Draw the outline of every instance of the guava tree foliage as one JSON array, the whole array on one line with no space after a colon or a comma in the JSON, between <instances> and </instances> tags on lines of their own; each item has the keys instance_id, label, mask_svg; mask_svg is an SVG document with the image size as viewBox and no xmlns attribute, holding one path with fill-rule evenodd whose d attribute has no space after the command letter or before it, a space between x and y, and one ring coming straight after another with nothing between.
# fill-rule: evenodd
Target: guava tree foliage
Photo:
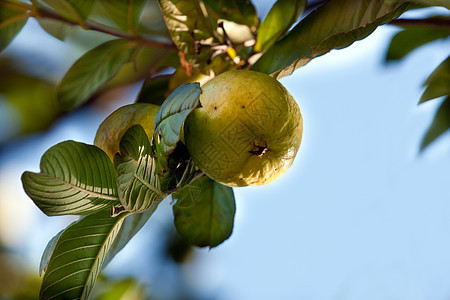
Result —
<instances>
[{"instance_id":1,"label":"guava tree foliage","mask_svg":"<svg viewBox=\"0 0 450 300\"><path fill-rule=\"evenodd\" d=\"M312 60L334 49L341 49L368 36L379 26L389 23L404 27L392 40L387 59L396 61L424 43L449 36L449 20L446 16L419 20L397 19L407 10L430 6L442 6L450 9L448 0L416 0L412 1L390 0L333 0L329 1L277 0L264 19L260 20L252 3L248 0L36 0L30 1L0 0L0 50L4 49L21 30L29 18L34 18L47 33L63 41L77 30L77 34L87 34L92 31L102 33L106 41L83 54L68 70L55 87L51 82L16 75L12 70L0 71L0 78L9 84L0 86L0 94L17 102L25 117L32 115L43 123L23 128L25 133L45 128L60 115L92 102L100 95L116 87L142 81L142 89L135 101L161 105L154 121L154 135L149 137L140 125L132 126L120 139L120 150L112 160L98 147L74 141L65 141L52 147L42 156L39 173L25 172L22 177L24 189L37 206L48 216L79 215L80 219L61 231L48 243L41 260L40 272L45 272L40 293L40 299L86 299L102 269L142 227L164 199L172 197L175 228L181 237L193 245L216 247L232 234L235 211L233 190L206 177L193 163L182 141L183 124L189 113L199 106L200 84L221 73L233 69L249 69L269 74L277 79L289 75ZM450 127L449 64L448 58L430 76L426 83L427 87L420 102L447 95L423 142L423 148ZM46 104L45 112L23 103L30 89ZM161 75L168 67L175 71L169 75ZM20 84L27 84L27 89L13 89Z\"/></svg>"}]
</instances>

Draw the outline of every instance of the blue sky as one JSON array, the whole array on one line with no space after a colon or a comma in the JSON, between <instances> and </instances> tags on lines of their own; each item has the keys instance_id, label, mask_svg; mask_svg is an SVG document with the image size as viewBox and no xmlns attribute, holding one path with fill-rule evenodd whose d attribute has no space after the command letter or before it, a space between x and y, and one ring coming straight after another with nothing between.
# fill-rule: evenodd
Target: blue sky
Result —
<instances>
[{"instance_id":1,"label":"blue sky","mask_svg":"<svg viewBox=\"0 0 450 300\"><path fill-rule=\"evenodd\" d=\"M281 179L267 186L235 189L237 212L233 236L222 245L212 250L197 250L193 263L185 266L181 271L192 286L199 291L216 295L220 299L295 299L326 300L389 299L412 300L448 299L450 295L450 194L448 179L450 138L448 133L432 145L423 153L419 153L419 144L441 100L435 100L417 107L418 100L423 90L422 83L436 66L448 56L449 42L437 42L413 52L401 63L386 66L382 63L389 39L398 29L384 26L365 39L345 49L332 52L315 60L281 81L298 102L304 118L304 135L301 148L293 165ZM105 117L105 112L81 111L75 115L64 119L46 134L33 137L29 142L19 143L0 156L0 222L11 229L0 234L7 244L17 249L24 262L37 269L40 256L48 240L73 218L46 218L23 193L19 175L26 170L38 171L40 156L53 144L68 139L92 143L96 128ZM109 274L127 274L137 276L151 285L158 282L159 270L143 270L137 257L151 262L155 258L159 235L171 213L168 200L142 231L105 271ZM11 47L24 47L32 29L17 39ZM132 95L125 102L133 102Z\"/></svg>"}]
</instances>

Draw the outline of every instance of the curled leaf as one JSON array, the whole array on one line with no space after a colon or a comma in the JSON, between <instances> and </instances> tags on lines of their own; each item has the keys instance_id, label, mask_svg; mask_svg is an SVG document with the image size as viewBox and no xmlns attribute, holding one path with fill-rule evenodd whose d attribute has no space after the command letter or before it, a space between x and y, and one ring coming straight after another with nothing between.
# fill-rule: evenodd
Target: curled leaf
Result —
<instances>
[{"instance_id":1,"label":"curled leaf","mask_svg":"<svg viewBox=\"0 0 450 300\"><path fill-rule=\"evenodd\" d=\"M158 171L168 170L169 155L174 151L178 143L181 139L181 134L184 122L190 112L200 105L199 97L201 93L201 89L199 83L194 83L190 84L184 84L171 93L161 106L155 117L155 127L153 139L153 148L157 158L157 164Z\"/></svg>"},{"instance_id":2,"label":"curled leaf","mask_svg":"<svg viewBox=\"0 0 450 300\"><path fill-rule=\"evenodd\" d=\"M119 205L117 190L117 177L112 164L107 155L101 149L94 146L72 141L66 141L53 146L42 156L40 165L41 173L23 172L22 181L25 192L44 213L49 216L76 214L80 215L89 214L96 211Z\"/></svg>"}]
</instances>

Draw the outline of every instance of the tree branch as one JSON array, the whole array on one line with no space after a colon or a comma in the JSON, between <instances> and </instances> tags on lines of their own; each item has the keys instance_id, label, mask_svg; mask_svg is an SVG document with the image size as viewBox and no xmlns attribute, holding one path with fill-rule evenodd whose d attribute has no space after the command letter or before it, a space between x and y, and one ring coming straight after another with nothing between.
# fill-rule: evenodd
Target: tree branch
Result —
<instances>
[{"instance_id":1,"label":"tree branch","mask_svg":"<svg viewBox=\"0 0 450 300\"><path fill-rule=\"evenodd\" d=\"M389 24L399 26L415 26L436 27L445 27L450 28L450 19L446 18L429 18L425 19L398 19L394 20L387 24Z\"/></svg>"},{"instance_id":2,"label":"tree branch","mask_svg":"<svg viewBox=\"0 0 450 300\"><path fill-rule=\"evenodd\" d=\"M11 2L7 1L1 4L16 10L26 12L29 16L37 19L42 18L51 19L74 26L80 26L85 29L100 32L134 42L141 45L159 48L174 49L177 48L172 41L165 42L152 40L138 35L133 35L90 20L86 20L81 24L75 21L62 16L51 10L44 8L19 2Z\"/></svg>"},{"instance_id":3,"label":"tree branch","mask_svg":"<svg viewBox=\"0 0 450 300\"><path fill-rule=\"evenodd\" d=\"M91 30L104 33L110 35L115 36L127 40L135 42L141 45L159 48L176 48L172 41L168 42L164 42L152 40L143 37L138 35L132 35L98 23L94 22L95 21L85 20L84 24L87 30ZM47 9L39 8L36 12L37 16L33 16L36 17L47 18L63 22L72 25L78 26L81 25L76 22L59 15L52 11Z\"/></svg>"}]
</instances>

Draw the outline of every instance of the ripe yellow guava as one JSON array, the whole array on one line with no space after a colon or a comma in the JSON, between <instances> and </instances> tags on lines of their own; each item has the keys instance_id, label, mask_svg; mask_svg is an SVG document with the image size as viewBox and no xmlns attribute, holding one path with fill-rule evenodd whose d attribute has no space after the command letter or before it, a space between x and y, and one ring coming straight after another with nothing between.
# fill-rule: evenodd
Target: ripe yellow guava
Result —
<instances>
[{"instance_id":1,"label":"ripe yellow guava","mask_svg":"<svg viewBox=\"0 0 450 300\"><path fill-rule=\"evenodd\" d=\"M303 129L303 121L299 106L286 89L275 79L263 73L243 70L236 70L226 72L216 77L204 85L200 97L201 107L196 109L187 117L184 128L184 137L187 148L197 166L207 175L213 179L225 185L234 187L267 184L279 178L292 164L300 146Z\"/></svg>"},{"instance_id":2,"label":"ripe yellow guava","mask_svg":"<svg viewBox=\"0 0 450 300\"><path fill-rule=\"evenodd\" d=\"M150 141L153 135L154 119L159 107L155 105L146 103L136 103L134 104L128 105L121 107L109 115L101 124L98 129L95 137L94 144L106 152L110 159L113 160L116 153L119 152L119 144L123 135L128 129L134 125L141 125L144 129Z\"/></svg>"}]
</instances>

